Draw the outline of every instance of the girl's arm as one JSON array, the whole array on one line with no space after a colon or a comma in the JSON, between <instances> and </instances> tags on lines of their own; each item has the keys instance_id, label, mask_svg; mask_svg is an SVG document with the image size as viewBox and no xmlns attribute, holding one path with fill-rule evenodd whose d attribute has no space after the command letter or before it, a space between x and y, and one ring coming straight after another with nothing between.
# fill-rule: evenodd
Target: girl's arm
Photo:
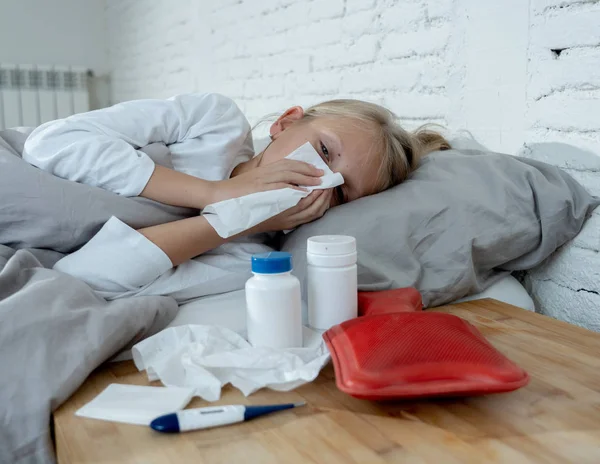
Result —
<instances>
[{"instance_id":1,"label":"girl's arm","mask_svg":"<svg viewBox=\"0 0 600 464\"><path fill-rule=\"evenodd\" d=\"M190 259L220 246L229 240L221 238L208 222L203 216L198 216L172 222L149 227L137 231L157 246L169 257L173 267L178 265Z\"/></svg>"},{"instance_id":2,"label":"girl's arm","mask_svg":"<svg viewBox=\"0 0 600 464\"><path fill-rule=\"evenodd\" d=\"M246 172L232 178L220 181L207 181L172 170L158 165L140 196L177 206L184 206L202 209L209 204L258 192L286 188L303 189L298 185L309 186L318 186L322 181L318 178L323 175L323 171L310 164L296 160L282 159L271 164L251 169Z\"/></svg>"},{"instance_id":3,"label":"girl's arm","mask_svg":"<svg viewBox=\"0 0 600 464\"><path fill-rule=\"evenodd\" d=\"M248 151L249 124L233 100L218 94L185 94L166 100L140 100L121 103L109 108L76 115L40 126L29 136L25 144L23 158L31 164L62 178L102 188L126 196L141 196L171 205L203 209L208 204L257 192L300 185L312 186L319 185L322 172L310 165L296 161L286 160L253 170L236 178L216 181L229 174L229 167L234 164L240 151ZM150 157L138 149L151 143L180 144L187 141L188 146L182 156L198 156L196 172L211 172L213 182L154 164ZM203 166L202 154L223 153L222 166Z\"/></svg>"},{"instance_id":4,"label":"girl's arm","mask_svg":"<svg viewBox=\"0 0 600 464\"><path fill-rule=\"evenodd\" d=\"M247 139L250 129L248 122L232 100L219 94L186 94L166 100L140 100L121 103L109 108L76 115L40 126L30 135L25 144L23 158L30 163L63 178L103 188L125 196L137 196L144 192L147 197L164 203L201 208L206 204L206 196L210 191L210 182L165 168L156 169L153 161L138 149L154 142L162 142L168 145L192 139L200 139L207 150L223 150L225 146L233 152L239 149Z\"/></svg>"},{"instance_id":5,"label":"girl's arm","mask_svg":"<svg viewBox=\"0 0 600 464\"><path fill-rule=\"evenodd\" d=\"M217 235L205 218L199 216L135 231L114 217L110 219L96 235L80 249L57 262L54 269L64 272L80 279L107 298L113 299L137 290L152 282L173 267L222 244L226 241ZM332 192L316 190L304 199L295 207L240 235L247 235L262 232L291 229L322 216L329 206Z\"/></svg>"},{"instance_id":6,"label":"girl's arm","mask_svg":"<svg viewBox=\"0 0 600 464\"><path fill-rule=\"evenodd\" d=\"M174 267L192 258L200 255L219 246L228 241L237 238L222 239L203 216L199 216L137 230L143 235L162 250L169 258ZM293 229L303 224L320 218L328 210L331 200L331 191L315 190L310 195L299 202L295 207L288 210L258 226L237 236L248 235L259 233Z\"/></svg>"}]
</instances>

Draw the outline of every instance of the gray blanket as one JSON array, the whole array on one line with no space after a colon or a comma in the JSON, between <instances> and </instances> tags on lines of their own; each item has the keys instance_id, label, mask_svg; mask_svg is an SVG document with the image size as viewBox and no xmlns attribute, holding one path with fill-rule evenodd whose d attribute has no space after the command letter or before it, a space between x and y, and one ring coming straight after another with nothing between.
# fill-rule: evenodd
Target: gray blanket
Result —
<instances>
[{"instance_id":1,"label":"gray blanket","mask_svg":"<svg viewBox=\"0 0 600 464\"><path fill-rule=\"evenodd\" d=\"M175 316L177 309L175 300L165 297L147 297L129 298L108 302L94 294L88 286L74 278L50 269L65 253L76 249L92 237L111 215L116 215L139 227L171 221L197 213L190 210L175 208L138 198L134 199L120 197L109 192L56 178L29 165L19 158L28 131L7 130L0 133L0 298L0 463L38 463L55 462L49 427L51 413L80 386L92 370L119 351L165 327ZM165 146L155 145L145 148L150 155L166 165L168 151Z\"/></svg>"},{"instance_id":2,"label":"gray blanket","mask_svg":"<svg viewBox=\"0 0 600 464\"><path fill-rule=\"evenodd\" d=\"M12 129L0 131L0 227L0 243L15 248L37 248L50 249L66 253L74 251L91 239L111 216L115 216L137 229L185 218L199 213L195 210L170 206L139 197L132 198L120 196L102 189L59 178L30 165L21 159L24 141L32 129L24 128L20 131ZM165 145L156 143L142 148L157 164L170 166L170 152Z\"/></svg>"},{"instance_id":3,"label":"gray blanket","mask_svg":"<svg viewBox=\"0 0 600 464\"><path fill-rule=\"evenodd\" d=\"M163 328L176 315L177 305L173 299L165 297L139 297L108 302L94 294L88 286L72 277L44 267L31 251L16 250L0 245L0 392L0 463L21 463L54 462L54 454L49 431L50 414L80 386L92 370L123 348ZM40 251L40 255L52 262L51 253Z\"/></svg>"},{"instance_id":4,"label":"gray blanket","mask_svg":"<svg viewBox=\"0 0 600 464\"><path fill-rule=\"evenodd\" d=\"M169 206L143 198L128 198L97 188L61 179L28 164L20 158L29 129L0 131L0 373L0 463L54 462L49 433L50 413L69 397L85 379L90 372L111 356L144 337L164 328L176 314L177 305L174 299L165 297L130 297L108 302L94 294L88 286L75 278L51 269L65 253L75 251L93 237L111 216L116 216L132 227L139 228L168 222L199 214L197 210ZM170 166L170 150L163 144L156 143L142 148L158 165ZM243 280L234 266L222 272L231 277L231 291L242 287ZM225 284L221 283L214 291L223 291Z\"/></svg>"}]
</instances>

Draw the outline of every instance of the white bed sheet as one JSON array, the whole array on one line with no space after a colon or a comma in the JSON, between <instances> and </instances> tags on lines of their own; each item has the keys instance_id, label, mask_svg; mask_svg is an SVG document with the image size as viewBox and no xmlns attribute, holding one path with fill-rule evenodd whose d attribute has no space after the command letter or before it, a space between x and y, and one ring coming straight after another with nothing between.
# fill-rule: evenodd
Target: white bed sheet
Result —
<instances>
[{"instance_id":1,"label":"white bed sheet","mask_svg":"<svg viewBox=\"0 0 600 464\"><path fill-rule=\"evenodd\" d=\"M167 327L172 327L189 324L215 325L227 328L243 336L246 335L246 323L245 290L239 290L232 292L206 297L181 305L177 314ZM492 298L530 311L535 311L534 303L524 287L512 276L508 275L483 292L457 301L458 302L488 298ZM112 361L131 359L131 354L129 349L115 357ZM304 305L303 312L306 316L306 306Z\"/></svg>"},{"instance_id":2,"label":"white bed sheet","mask_svg":"<svg viewBox=\"0 0 600 464\"><path fill-rule=\"evenodd\" d=\"M213 295L206 297L181 305L176 316L171 322L168 327L172 327L190 324L215 325L227 328L241 335L245 335L246 329L246 315L245 290L239 290L218 295Z\"/></svg>"},{"instance_id":3,"label":"white bed sheet","mask_svg":"<svg viewBox=\"0 0 600 464\"><path fill-rule=\"evenodd\" d=\"M535 311L535 305L532 299L525 289L518 280L511 275L508 275L500 280L483 292L475 295L458 300L457 303L467 301L488 298L492 298L508 304L522 308L531 311Z\"/></svg>"},{"instance_id":4,"label":"white bed sheet","mask_svg":"<svg viewBox=\"0 0 600 464\"><path fill-rule=\"evenodd\" d=\"M169 325L169 327L188 324L206 324L223 326L241 334L245 334L245 293L243 289L234 292L206 297L180 306L178 314ZM514 277L508 275L482 293L465 298L458 301L467 301L486 298L491 298L532 311L535 310L533 301L524 288Z\"/></svg>"}]
</instances>

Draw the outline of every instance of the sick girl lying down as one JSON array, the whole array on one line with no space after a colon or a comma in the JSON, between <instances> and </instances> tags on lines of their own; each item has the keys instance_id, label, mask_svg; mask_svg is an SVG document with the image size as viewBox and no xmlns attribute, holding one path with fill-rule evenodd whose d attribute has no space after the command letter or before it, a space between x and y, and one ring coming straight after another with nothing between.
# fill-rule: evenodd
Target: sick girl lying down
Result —
<instances>
[{"instance_id":1,"label":"sick girl lying down","mask_svg":"<svg viewBox=\"0 0 600 464\"><path fill-rule=\"evenodd\" d=\"M294 207L234 237L221 238L202 215L136 230L113 216L84 247L59 261L54 268L84 280L102 296L109 299L132 295L171 295L180 302L218 291L217 287L233 273L247 269L247 254L266 250L260 238L265 233L292 229L322 217L329 208L380 192L402 182L417 165L420 158L430 152L451 148L440 134L429 130L407 131L398 125L392 112L376 104L355 100L332 100L305 109L295 106L282 113L270 127L270 143L262 152L254 154L250 124L232 100L219 94L184 94L165 100L137 100L43 124L26 141L23 158L28 162L59 177L105 189L120 195L145 197L162 203L201 210L210 204L259 192L290 187L296 189L320 185L323 172L310 164L285 158L308 141L332 170L343 174L344 184L334 189L314 190ZM155 164L140 148L156 142L164 143L170 149L172 168ZM230 283L219 290L232 290Z\"/></svg>"}]
</instances>

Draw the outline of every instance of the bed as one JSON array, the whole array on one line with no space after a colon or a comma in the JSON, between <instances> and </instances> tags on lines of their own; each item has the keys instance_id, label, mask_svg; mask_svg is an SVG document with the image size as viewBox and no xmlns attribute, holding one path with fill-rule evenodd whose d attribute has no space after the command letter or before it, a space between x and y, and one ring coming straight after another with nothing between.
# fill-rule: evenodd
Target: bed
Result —
<instances>
[{"instance_id":1,"label":"bed","mask_svg":"<svg viewBox=\"0 0 600 464\"><path fill-rule=\"evenodd\" d=\"M51 462L54 458L48 422L52 411L68 398L97 366L148 336L168 326L191 323L218 324L242 333L245 329L243 281L249 274L249 261L222 270L222 285L191 302L178 301L169 296L136 295L107 302L80 280L52 269L56 261L85 243L114 215L136 229L195 215L199 212L166 206L140 198L130 198L55 177L26 164L20 156L27 131L0 131L0 294L0 424L11 424L0 428L0 462ZM294 254L295 273L304 281L307 236L325 233L356 235L359 245L359 289L372 291L413 285L422 293L427 307L448 303L471 294L470 298L491 297L533 311L533 302L510 272L534 268L579 232L590 212L600 203L571 178L552 166L502 155L456 151L431 158L412 180L383 193L336 208L323 218L288 235L279 247ZM167 156L169 152L163 144L156 153ZM512 211L511 222L501 211ZM485 196L472 193L481 190Z\"/></svg>"}]
</instances>

